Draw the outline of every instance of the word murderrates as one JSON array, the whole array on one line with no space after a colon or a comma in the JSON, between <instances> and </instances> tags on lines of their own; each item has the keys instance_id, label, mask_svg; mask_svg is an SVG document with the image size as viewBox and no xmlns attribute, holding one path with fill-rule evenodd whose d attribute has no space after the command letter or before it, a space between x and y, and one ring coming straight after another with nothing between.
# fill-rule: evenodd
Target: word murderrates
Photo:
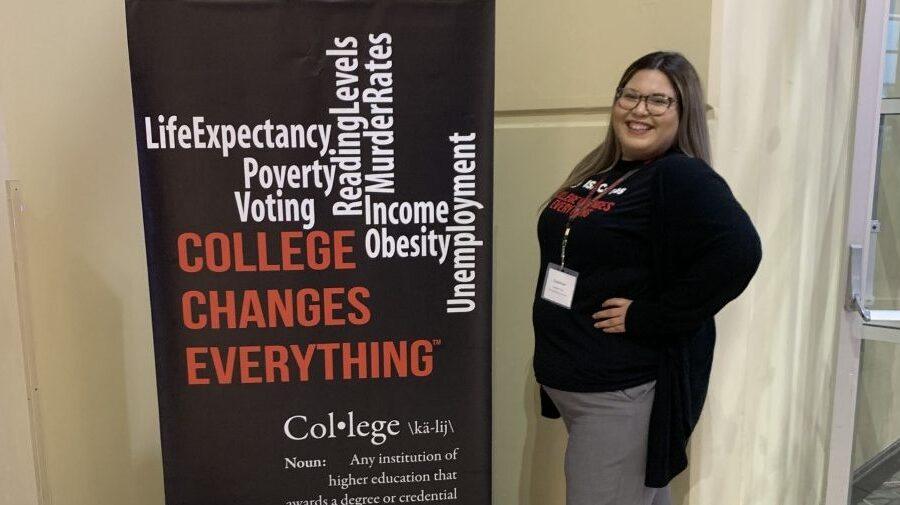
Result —
<instances>
[{"instance_id":1,"label":"word murderrates","mask_svg":"<svg viewBox=\"0 0 900 505\"><path fill-rule=\"evenodd\" d=\"M306 382L312 380L347 380L401 377L424 377L433 373L433 340L419 338L353 342L324 342L263 345L191 346L185 348L186 381L190 385L214 385ZM238 330L280 328L307 328L325 326L366 325L371 319L371 311L366 302L370 297L369 289L363 286L332 286L320 288L233 289L185 290L181 296L181 322L186 330ZM179 234L176 243L179 270L187 274L205 273L284 272L311 270L353 270L357 264L352 261L354 230L308 231L291 230L272 233L214 232L203 235L191 231Z\"/></svg>"}]
</instances>

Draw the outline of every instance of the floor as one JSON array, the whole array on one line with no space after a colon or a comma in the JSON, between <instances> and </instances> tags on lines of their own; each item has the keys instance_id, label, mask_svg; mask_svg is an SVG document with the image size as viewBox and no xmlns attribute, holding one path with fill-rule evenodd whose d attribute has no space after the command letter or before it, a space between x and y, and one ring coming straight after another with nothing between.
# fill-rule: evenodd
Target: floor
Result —
<instances>
[{"instance_id":1,"label":"floor","mask_svg":"<svg viewBox=\"0 0 900 505\"><path fill-rule=\"evenodd\" d=\"M866 496L856 503L856 505L900 505L900 471L898 471L879 487L873 490Z\"/></svg>"}]
</instances>

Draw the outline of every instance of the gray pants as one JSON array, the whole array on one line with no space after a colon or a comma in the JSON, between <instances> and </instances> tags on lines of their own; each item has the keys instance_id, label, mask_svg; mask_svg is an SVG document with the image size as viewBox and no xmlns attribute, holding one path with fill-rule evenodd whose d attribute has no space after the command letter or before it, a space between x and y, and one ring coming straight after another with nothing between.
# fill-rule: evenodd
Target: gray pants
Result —
<instances>
[{"instance_id":1,"label":"gray pants","mask_svg":"<svg viewBox=\"0 0 900 505\"><path fill-rule=\"evenodd\" d=\"M620 391L583 393L563 391L543 386L561 414L568 432L565 465L567 505L671 505L668 486L660 489L644 486L649 419L655 388L655 380L647 383Z\"/></svg>"}]
</instances>

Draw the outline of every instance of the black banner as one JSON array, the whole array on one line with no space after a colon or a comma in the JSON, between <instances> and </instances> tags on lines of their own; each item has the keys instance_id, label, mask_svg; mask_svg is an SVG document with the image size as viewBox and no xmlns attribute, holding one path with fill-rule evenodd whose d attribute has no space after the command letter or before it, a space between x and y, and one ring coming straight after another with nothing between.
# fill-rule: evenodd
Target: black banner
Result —
<instances>
[{"instance_id":1,"label":"black banner","mask_svg":"<svg viewBox=\"0 0 900 505\"><path fill-rule=\"evenodd\" d=\"M493 33L493 1L125 0L152 311L166 499L166 504L341 505L401 503L490 503L490 370Z\"/></svg>"}]
</instances>

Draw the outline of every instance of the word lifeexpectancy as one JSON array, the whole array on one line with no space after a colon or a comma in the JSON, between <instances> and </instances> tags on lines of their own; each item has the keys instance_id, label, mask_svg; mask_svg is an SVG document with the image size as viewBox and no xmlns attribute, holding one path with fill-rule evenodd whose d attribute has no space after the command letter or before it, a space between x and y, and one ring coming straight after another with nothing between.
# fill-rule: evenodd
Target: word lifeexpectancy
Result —
<instances>
[{"instance_id":1,"label":"word lifeexpectancy","mask_svg":"<svg viewBox=\"0 0 900 505\"><path fill-rule=\"evenodd\" d=\"M144 117L146 145L148 149L219 149L223 157L227 158L231 150L237 147L244 149L294 149L313 148L318 150L320 157L328 151L331 135L331 125L319 124L276 124L267 119L262 123L252 125L208 124L203 116L193 116L189 124L178 123L178 116L174 115L167 116L158 115L155 129L150 116Z\"/></svg>"}]
</instances>

